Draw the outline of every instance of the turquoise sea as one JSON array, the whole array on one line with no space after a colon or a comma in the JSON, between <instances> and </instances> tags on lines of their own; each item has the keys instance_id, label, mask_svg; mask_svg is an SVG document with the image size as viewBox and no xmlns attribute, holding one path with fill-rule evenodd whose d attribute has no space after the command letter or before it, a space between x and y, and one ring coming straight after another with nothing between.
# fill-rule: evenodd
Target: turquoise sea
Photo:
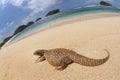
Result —
<instances>
[{"instance_id":1,"label":"turquoise sea","mask_svg":"<svg viewBox=\"0 0 120 80\"><path fill-rule=\"evenodd\" d=\"M115 8L111 7L103 7L99 6L95 6L93 7L87 7L81 8L83 7L72 9L70 9L66 11L58 13L59 14L55 14L51 16L47 17L36 23L30 26L21 32L16 35L10 40L8 40L10 41L6 44L9 45L27 36L33 34L31 33L40 31L40 29L50 25L61 21L70 19L80 16L89 14L94 13L107 12L116 13L120 13L120 9Z\"/></svg>"}]
</instances>

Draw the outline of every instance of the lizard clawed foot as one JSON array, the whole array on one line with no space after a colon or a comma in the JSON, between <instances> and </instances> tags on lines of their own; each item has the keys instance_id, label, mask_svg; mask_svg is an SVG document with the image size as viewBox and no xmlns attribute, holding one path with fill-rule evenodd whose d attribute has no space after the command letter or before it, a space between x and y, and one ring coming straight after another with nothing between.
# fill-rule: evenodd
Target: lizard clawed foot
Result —
<instances>
[{"instance_id":1,"label":"lizard clawed foot","mask_svg":"<svg viewBox=\"0 0 120 80\"><path fill-rule=\"evenodd\" d=\"M41 62L45 60L45 57L43 55L42 57L38 57L38 59L34 62L36 63Z\"/></svg>"},{"instance_id":2,"label":"lizard clawed foot","mask_svg":"<svg viewBox=\"0 0 120 80\"><path fill-rule=\"evenodd\" d=\"M60 67L56 67L55 69L61 71L63 70L62 66L58 66Z\"/></svg>"},{"instance_id":3,"label":"lizard clawed foot","mask_svg":"<svg viewBox=\"0 0 120 80\"><path fill-rule=\"evenodd\" d=\"M66 63L62 63L61 66L56 67L55 69L58 70L62 71L63 70L68 66Z\"/></svg>"}]
</instances>

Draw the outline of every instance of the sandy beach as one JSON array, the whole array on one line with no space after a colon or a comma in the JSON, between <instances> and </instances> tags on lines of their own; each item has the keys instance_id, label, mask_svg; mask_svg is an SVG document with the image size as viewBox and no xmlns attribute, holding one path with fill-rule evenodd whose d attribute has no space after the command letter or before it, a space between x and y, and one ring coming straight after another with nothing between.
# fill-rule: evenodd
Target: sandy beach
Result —
<instances>
[{"instance_id":1,"label":"sandy beach","mask_svg":"<svg viewBox=\"0 0 120 80\"><path fill-rule=\"evenodd\" d=\"M0 80L119 80L120 78L120 63L119 65L120 59L120 14L111 13L113 14L106 17L105 18L105 14L102 14L101 17L97 15L92 14L84 17L84 21L83 18L78 19L74 19L65 23L58 25L54 25L58 27L53 27L25 38L9 46L5 47L3 47L0 51ZM106 63L99 66L93 67L88 67L78 64L74 63L68 66L65 70L61 71L55 70L53 66L52 66L46 61L41 62L39 63L35 63L36 58L38 57L33 55L33 53L38 49L52 49L54 48L65 48L73 50L82 55L92 58L99 59L107 56L107 53L103 50L106 49L110 52L110 57L108 61ZM88 16L95 17L91 19L86 19L90 17Z\"/></svg>"}]
</instances>

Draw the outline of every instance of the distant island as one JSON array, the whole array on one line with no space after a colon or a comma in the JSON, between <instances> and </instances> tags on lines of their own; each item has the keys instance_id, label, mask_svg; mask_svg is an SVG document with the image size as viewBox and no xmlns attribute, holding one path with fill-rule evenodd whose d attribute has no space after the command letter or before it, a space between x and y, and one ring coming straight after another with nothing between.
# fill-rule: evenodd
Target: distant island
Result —
<instances>
[{"instance_id":1,"label":"distant island","mask_svg":"<svg viewBox=\"0 0 120 80\"><path fill-rule=\"evenodd\" d=\"M105 6L113 6L109 3L104 1L102 1L101 0L100 5Z\"/></svg>"},{"instance_id":2,"label":"distant island","mask_svg":"<svg viewBox=\"0 0 120 80\"><path fill-rule=\"evenodd\" d=\"M0 44L0 48L7 42L15 35L18 33L19 33L28 27L34 24L34 23L40 21L42 18L40 18L42 17L38 18L34 21L36 22L33 21L28 22L27 24L18 26L18 28L14 31L13 35L10 36L4 39L2 43ZM56 10L52 10L50 11L45 15L46 17L52 15L59 13L61 11L58 9L54 9Z\"/></svg>"},{"instance_id":3,"label":"distant island","mask_svg":"<svg viewBox=\"0 0 120 80\"><path fill-rule=\"evenodd\" d=\"M15 35L20 32L24 30L26 28L32 25L33 24L35 23L32 21L28 22L26 25L22 25L18 27L15 31L13 35Z\"/></svg>"},{"instance_id":4,"label":"distant island","mask_svg":"<svg viewBox=\"0 0 120 80\"><path fill-rule=\"evenodd\" d=\"M50 11L46 14L46 17L51 15L59 13L61 11L58 9Z\"/></svg>"},{"instance_id":5,"label":"distant island","mask_svg":"<svg viewBox=\"0 0 120 80\"><path fill-rule=\"evenodd\" d=\"M35 21L37 22L41 20L43 18L37 18Z\"/></svg>"},{"instance_id":6,"label":"distant island","mask_svg":"<svg viewBox=\"0 0 120 80\"><path fill-rule=\"evenodd\" d=\"M4 40L0 45L0 50L1 48L7 41L13 37L13 36L14 35L10 36L4 39Z\"/></svg>"},{"instance_id":7,"label":"distant island","mask_svg":"<svg viewBox=\"0 0 120 80\"><path fill-rule=\"evenodd\" d=\"M25 25L21 25L15 30L13 35L8 37L4 39L2 43L0 44L0 48L1 47L9 40L15 35L20 32L24 30L26 28L32 25L33 24L35 23L32 21L29 22Z\"/></svg>"}]
</instances>

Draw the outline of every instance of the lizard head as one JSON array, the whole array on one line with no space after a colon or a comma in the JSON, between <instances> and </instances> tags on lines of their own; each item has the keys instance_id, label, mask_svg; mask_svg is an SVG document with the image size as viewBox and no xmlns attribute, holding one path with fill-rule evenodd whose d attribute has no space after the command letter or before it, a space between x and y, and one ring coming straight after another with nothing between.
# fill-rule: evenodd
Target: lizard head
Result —
<instances>
[{"instance_id":1,"label":"lizard head","mask_svg":"<svg viewBox=\"0 0 120 80\"><path fill-rule=\"evenodd\" d=\"M40 50L36 50L34 53L34 55L40 56L40 57L44 56L44 53L48 50L41 49Z\"/></svg>"}]
</instances>

